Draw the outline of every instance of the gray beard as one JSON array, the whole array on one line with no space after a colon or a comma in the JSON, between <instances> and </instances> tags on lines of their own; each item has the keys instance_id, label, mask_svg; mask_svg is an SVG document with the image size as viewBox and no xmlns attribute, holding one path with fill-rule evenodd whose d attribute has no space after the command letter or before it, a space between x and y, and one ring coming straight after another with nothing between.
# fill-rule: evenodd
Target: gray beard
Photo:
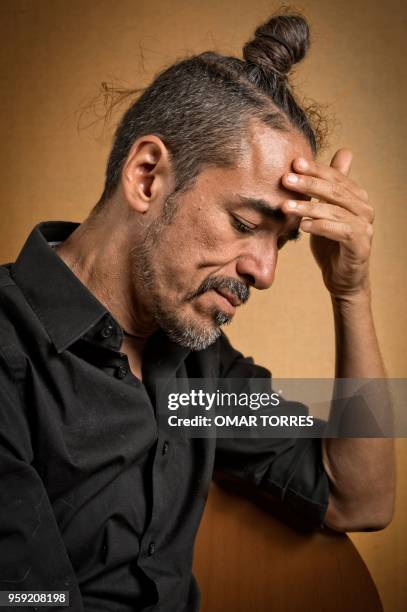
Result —
<instances>
[{"instance_id":1,"label":"gray beard","mask_svg":"<svg viewBox=\"0 0 407 612\"><path fill-rule=\"evenodd\" d=\"M165 331L169 338L174 342L193 351L197 351L204 350L216 341L221 334L220 328L216 327L212 329L198 330L196 327L177 320L174 318L171 322L167 317L166 321L161 318L159 325ZM222 315L224 313L218 313Z\"/></svg>"},{"instance_id":2,"label":"gray beard","mask_svg":"<svg viewBox=\"0 0 407 612\"><path fill-rule=\"evenodd\" d=\"M204 350L216 341L221 335L220 326L229 324L233 318L221 311L213 311L213 318L214 328L208 329L200 327L190 318L182 318L164 308L162 301L156 290L156 284L154 271L151 265L151 255L161 233L167 224L161 220L157 220L149 229L141 246L132 251L133 265L133 275L136 286L141 283L149 292L152 306L152 315L156 323L168 336L174 342L193 351Z\"/></svg>"},{"instance_id":3,"label":"gray beard","mask_svg":"<svg viewBox=\"0 0 407 612\"><path fill-rule=\"evenodd\" d=\"M203 328L190 318L180 317L175 313L170 312L163 308L159 297L154 289L153 274L145 259L141 274L144 282L144 286L148 286L152 298L153 308L153 316L157 324L168 336L172 341L182 346L194 351L204 350L212 344L220 337L221 333L220 326L225 325L231 322L231 317L220 311L213 312L213 320L215 327L211 328Z\"/></svg>"},{"instance_id":4,"label":"gray beard","mask_svg":"<svg viewBox=\"0 0 407 612\"><path fill-rule=\"evenodd\" d=\"M182 320L161 311L157 316L156 321L172 341L182 346L194 351L204 350L216 341L220 337L221 333L220 326L229 324L231 321L231 317L220 311L216 311L213 315L213 320L216 327L209 329L198 328L196 324L194 324L187 320Z\"/></svg>"}]
</instances>

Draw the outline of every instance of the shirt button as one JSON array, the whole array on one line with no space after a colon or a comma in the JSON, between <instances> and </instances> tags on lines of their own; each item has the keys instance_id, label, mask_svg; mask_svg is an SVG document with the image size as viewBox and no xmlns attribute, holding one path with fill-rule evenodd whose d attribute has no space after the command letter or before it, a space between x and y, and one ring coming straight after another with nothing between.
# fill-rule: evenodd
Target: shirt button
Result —
<instances>
[{"instance_id":1,"label":"shirt button","mask_svg":"<svg viewBox=\"0 0 407 612\"><path fill-rule=\"evenodd\" d=\"M106 339L110 337L112 335L113 331L113 326L109 324L103 328L102 327L101 333L100 331L102 337Z\"/></svg>"},{"instance_id":2,"label":"shirt button","mask_svg":"<svg viewBox=\"0 0 407 612\"><path fill-rule=\"evenodd\" d=\"M148 553L151 557L155 552L155 543L153 542L151 542L148 547Z\"/></svg>"},{"instance_id":3,"label":"shirt button","mask_svg":"<svg viewBox=\"0 0 407 612\"><path fill-rule=\"evenodd\" d=\"M128 368L124 366L119 366L116 372L116 374L117 378L121 379L125 378L128 372Z\"/></svg>"},{"instance_id":4,"label":"shirt button","mask_svg":"<svg viewBox=\"0 0 407 612\"><path fill-rule=\"evenodd\" d=\"M164 441L162 449L162 453L163 455L167 454L167 453L169 449L169 445L168 441Z\"/></svg>"}]
</instances>

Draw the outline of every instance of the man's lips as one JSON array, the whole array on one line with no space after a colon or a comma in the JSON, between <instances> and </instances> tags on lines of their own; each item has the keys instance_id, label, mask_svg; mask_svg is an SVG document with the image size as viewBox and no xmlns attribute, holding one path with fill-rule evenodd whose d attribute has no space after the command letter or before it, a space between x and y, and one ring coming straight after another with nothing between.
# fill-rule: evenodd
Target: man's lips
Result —
<instances>
[{"instance_id":1,"label":"man's lips","mask_svg":"<svg viewBox=\"0 0 407 612\"><path fill-rule=\"evenodd\" d=\"M228 300L230 304L234 307L238 307L241 303L241 302L237 296L230 292L222 288L223 289L215 289L215 291L227 300Z\"/></svg>"}]
</instances>

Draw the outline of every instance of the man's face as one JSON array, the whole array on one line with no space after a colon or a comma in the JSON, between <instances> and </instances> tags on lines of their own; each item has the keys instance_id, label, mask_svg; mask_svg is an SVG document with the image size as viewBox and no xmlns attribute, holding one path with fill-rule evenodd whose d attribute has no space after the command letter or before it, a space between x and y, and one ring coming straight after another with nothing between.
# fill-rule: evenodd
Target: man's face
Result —
<instances>
[{"instance_id":1,"label":"man's face","mask_svg":"<svg viewBox=\"0 0 407 612\"><path fill-rule=\"evenodd\" d=\"M299 199L299 194L288 191L281 183L282 174L290 171L293 159L300 156L312 158L311 148L303 137L295 134L272 131L269 127L256 125L252 132L252 139L238 165L232 169L209 167L201 172L192 188L175 198L176 212L170 224L157 223L152 226L141 249L137 249L133 255L134 277L141 282L146 293L143 300L150 313L173 340L194 350L201 350L214 342L220 333L220 326L231 321L237 307L248 300L250 287L265 289L271 286L275 273L278 251L286 241L298 237L299 219L282 213L280 209L284 200L291 197Z\"/></svg>"}]
</instances>

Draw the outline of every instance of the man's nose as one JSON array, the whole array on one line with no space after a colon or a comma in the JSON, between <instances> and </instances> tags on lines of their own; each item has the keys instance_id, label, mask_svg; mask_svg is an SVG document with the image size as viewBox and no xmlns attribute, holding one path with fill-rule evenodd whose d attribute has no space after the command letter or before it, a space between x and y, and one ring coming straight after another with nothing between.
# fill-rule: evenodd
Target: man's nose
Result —
<instances>
[{"instance_id":1,"label":"man's nose","mask_svg":"<svg viewBox=\"0 0 407 612\"><path fill-rule=\"evenodd\" d=\"M270 287L274 280L277 261L277 248L269 248L267 252L249 253L241 256L237 261L236 270L241 277L244 277L249 284L257 289L266 289Z\"/></svg>"}]
</instances>

